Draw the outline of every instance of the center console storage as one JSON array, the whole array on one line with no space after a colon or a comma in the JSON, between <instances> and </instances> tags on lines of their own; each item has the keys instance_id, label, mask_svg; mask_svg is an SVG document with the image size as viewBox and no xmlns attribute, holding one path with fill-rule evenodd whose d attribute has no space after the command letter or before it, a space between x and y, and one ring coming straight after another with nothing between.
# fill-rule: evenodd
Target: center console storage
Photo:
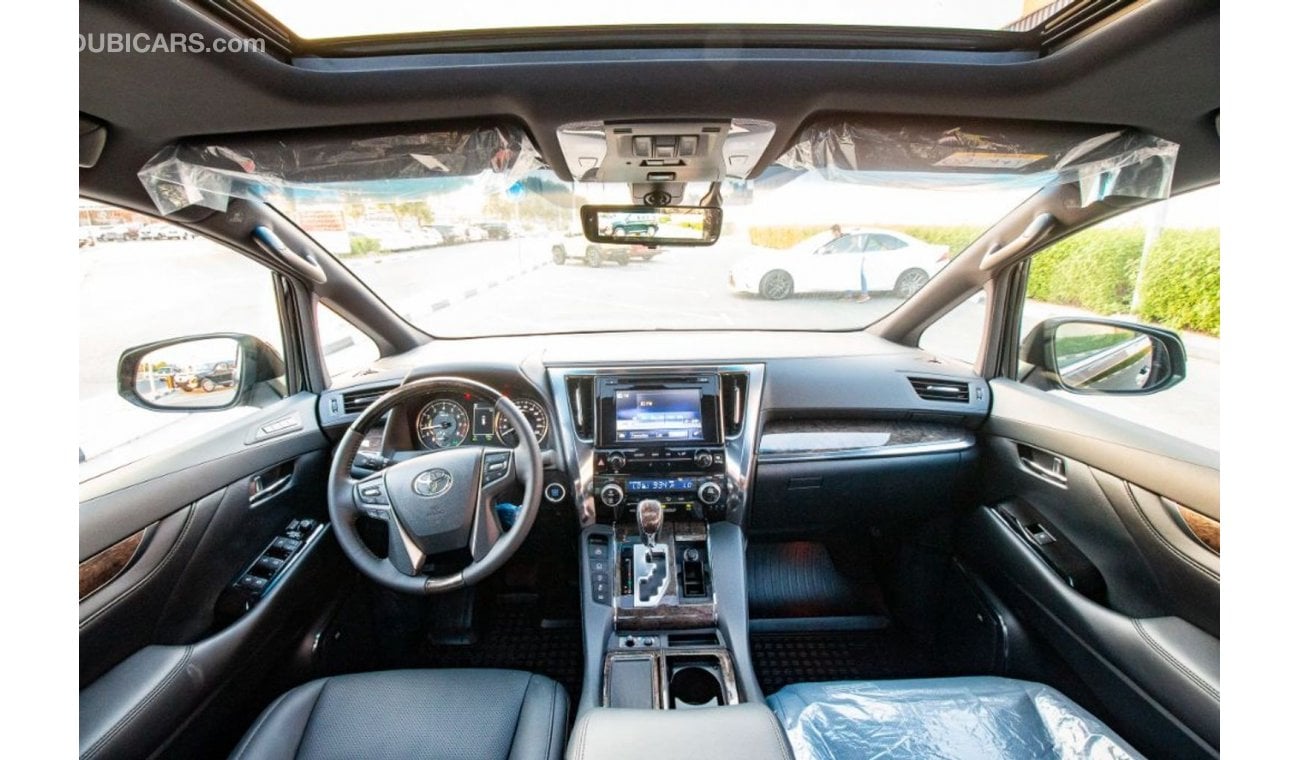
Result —
<instances>
[{"instance_id":1,"label":"center console storage","mask_svg":"<svg viewBox=\"0 0 1300 760\"><path fill-rule=\"evenodd\" d=\"M691 709L739 704L740 700L731 654L719 641L715 633L709 633L706 645L700 645L701 635L684 636L679 641L675 635L640 637L619 634L606 652L601 706L624 708L666 709Z\"/></svg>"},{"instance_id":2,"label":"center console storage","mask_svg":"<svg viewBox=\"0 0 1300 760\"><path fill-rule=\"evenodd\" d=\"M760 702L696 711L590 709L579 718L572 733L568 755L588 760L661 760L665 758L709 758L713 760L789 760L793 754L784 730L773 712Z\"/></svg>"}]
</instances>

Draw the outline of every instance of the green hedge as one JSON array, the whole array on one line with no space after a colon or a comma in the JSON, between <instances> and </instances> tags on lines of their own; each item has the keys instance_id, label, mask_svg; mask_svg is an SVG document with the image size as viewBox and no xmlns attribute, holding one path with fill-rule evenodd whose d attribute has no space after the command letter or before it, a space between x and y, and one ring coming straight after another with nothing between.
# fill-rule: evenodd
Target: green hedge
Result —
<instances>
[{"instance_id":1,"label":"green hedge","mask_svg":"<svg viewBox=\"0 0 1300 760\"><path fill-rule=\"evenodd\" d=\"M379 253L382 249L379 239L365 236L355 235L350 238L350 253L353 255L360 255L370 253Z\"/></svg>"},{"instance_id":2,"label":"green hedge","mask_svg":"<svg viewBox=\"0 0 1300 760\"><path fill-rule=\"evenodd\" d=\"M1220 324L1220 238L1218 229L1166 230L1150 252L1143 277L1138 313L1141 318L1176 329L1187 329L1218 335Z\"/></svg>"},{"instance_id":3,"label":"green hedge","mask_svg":"<svg viewBox=\"0 0 1300 760\"><path fill-rule=\"evenodd\" d=\"M976 239L985 229L981 227L975 226L903 226L890 228L929 243L948 246L950 257L958 255Z\"/></svg>"},{"instance_id":4,"label":"green hedge","mask_svg":"<svg viewBox=\"0 0 1300 760\"><path fill-rule=\"evenodd\" d=\"M1101 314L1127 313L1132 301L1135 281L1145 233L1139 228L1085 230L1053 245L1035 256L1032 261L1027 291L1029 298L1051 303L1077 306Z\"/></svg>"},{"instance_id":5,"label":"green hedge","mask_svg":"<svg viewBox=\"0 0 1300 760\"><path fill-rule=\"evenodd\" d=\"M967 226L889 226L884 228L898 231L926 242L948 246L952 255L958 254L966 247L983 231L981 227ZM829 227L822 225L817 226L768 226L751 227L749 234L751 242L755 245L781 249L788 248L816 234L829 231ZM843 224L844 229L867 225Z\"/></svg>"},{"instance_id":6,"label":"green hedge","mask_svg":"<svg viewBox=\"0 0 1300 760\"><path fill-rule=\"evenodd\" d=\"M1034 256L1028 284L1028 296L1036 300L1078 307L1105 315L1132 314L1138 268L1146 235L1142 228L1097 228L1081 231ZM1149 254L1137 314L1142 319L1176 329L1184 329L1219 335L1219 230L1165 230ZM891 228L930 243L948 246L953 255L960 253L983 231L977 226L899 226ZM751 227L750 240L756 245L785 249L828 228L821 226Z\"/></svg>"}]
</instances>

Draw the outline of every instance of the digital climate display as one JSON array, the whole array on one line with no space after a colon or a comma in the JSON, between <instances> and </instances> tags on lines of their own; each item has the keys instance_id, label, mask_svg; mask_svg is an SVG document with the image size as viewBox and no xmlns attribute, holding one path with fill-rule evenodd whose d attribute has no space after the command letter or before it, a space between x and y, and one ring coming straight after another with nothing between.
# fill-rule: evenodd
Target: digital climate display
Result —
<instances>
[{"instance_id":1,"label":"digital climate display","mask_svg":"<svg viewBox=\"0 0 1300 760\"><path fill-rule=\"evenodd\" d=\"M634 493L651 491L655 492L670 491L693 491L696 483L693 478L686 477L684 478L647 479L631 479L626 482L627 490Z\"/></svg>"},{"instance_id":2,"label":"digital climate display","mask_svg":"<svg viewBox=\"0 0 1300 760\"><path fill-rule=\"evenodd\" d=\"M665 441L704 441L704 433L701 409L701 390L697 388L682 389L618 390L615 394L615 438L620 442Z\"/></svg>"}]
</instances>

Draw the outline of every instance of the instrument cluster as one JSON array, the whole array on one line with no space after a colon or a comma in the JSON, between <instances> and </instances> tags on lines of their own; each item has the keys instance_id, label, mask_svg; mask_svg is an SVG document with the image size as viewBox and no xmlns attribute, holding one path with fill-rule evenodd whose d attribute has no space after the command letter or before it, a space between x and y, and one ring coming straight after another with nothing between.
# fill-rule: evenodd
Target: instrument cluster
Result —
<instances>
[{"instance_id":1,"label":"instrument cluster","mask_svg":"<svg viewBox=\"0 0 1300 760\"><path fill-rule=\"evenodd\" d=\"M508 419L498 411L490 400L467 393L443 393L430 398L421 405L411 418L415 439L424 449L435 450L453 448L466 444L516 446L519 441L516 432ZM532 433L540 445L547 437L550 429L550 419L544 405L535 399L522 397L511 399L529 421Z\"/></svg>"}]
</instances>

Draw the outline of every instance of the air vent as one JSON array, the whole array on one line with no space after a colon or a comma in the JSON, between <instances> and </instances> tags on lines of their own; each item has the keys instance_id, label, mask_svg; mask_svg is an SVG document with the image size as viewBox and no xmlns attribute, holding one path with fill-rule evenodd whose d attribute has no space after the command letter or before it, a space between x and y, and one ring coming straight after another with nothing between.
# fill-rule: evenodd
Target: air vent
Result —
<instances>
[{"instance_id":1,"label":"air vent","mask_svg":"<svg viewBox=\"0 0 1300 760\"><path fill-rule=\"evenodd\" d=\"M594 378L590 376L571 376L566 379L568 398L573 417L575 432L579 439L590 441L594 439L595 413L594 388Z\"/></svg>"},{"instance_id":2,"label":"air vent","mask_svg":"<svg viewBox=\"0 0 1300 760\"><path fill-rule=\"evenodd\" d=\"M963 403L969 402L970 398L969 383L951 380L909 377L909 381L917 395L923 400L932 401L943 401Z\"/></svg>"},{"instance_id":3,"label":"air vent","mask_svg":"<svg viewBox=\"0 0 1300 760\"><path fill-rule=\"evenodd\" d=\"M748 386L748 373L721 373L721 404L724 430L726 437L733 437L740 434L744 423Z\"/></svg>"},{"instance_id":4,"label":"air vent","mask_svg":"<svg viewBox=\"0 0 1300 760\"><path fill-rule=\"evenodd\" d=\"M391 386L390 387L371 388L343 393L343 415L359 414L371 405L377 399L392 390Z\"/></svg>"}]
</instances>

